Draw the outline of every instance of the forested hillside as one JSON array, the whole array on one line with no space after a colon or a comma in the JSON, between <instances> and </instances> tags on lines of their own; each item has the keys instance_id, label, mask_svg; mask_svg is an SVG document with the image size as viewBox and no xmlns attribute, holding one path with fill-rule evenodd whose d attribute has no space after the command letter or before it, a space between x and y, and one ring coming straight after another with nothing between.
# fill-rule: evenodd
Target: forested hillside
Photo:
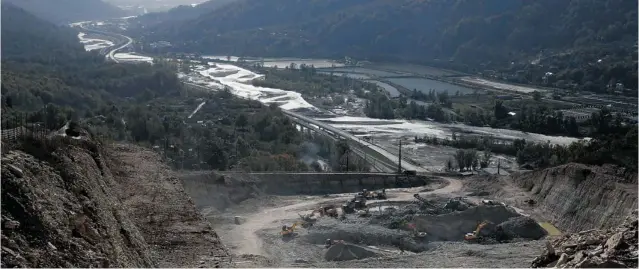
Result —
<instances>
[{"instance_id":1,"label":"forested hillside","mask_svg":"<svg viewBox=\"0 0 639 269\"><path fill-rule=\"evenodd\" d=\"M104 58L95 53L86 52L78 41L77 34L73 29L63 26L57 26L42 20L11 4L3 3L1 23L2 45L2 102L12 107L3 105L3 121L13 112L40 111L46 105L51 105L51 109L64 110L67 116L81 115L129 97L144 98L150 90L157 95L165 94L179 89L180 85L174 71L160 65L118 65L106 63Z\"/></svg>"},{"instance_id":2,"label":"forested hillside","mask_svg":"<svg viewBox=\"0 0 639 269\"><path fill-rule=\"evenodd\" d=\"M106 19L111 18L127 16L126 12L101 0L2 0L3 4L10 3L22 8L39 17L48 21L58 24L66 24L81 21Z\"/></svg>"},{"instance_id":3,"label":"forested hillside","mask_svg":"<svg viewBox=\"0 0 639 269\"><path fill-rule=\"evenodd\" d=\"M136 33L148 41L167 40L180 44L175 50L191 52L259 56L340 57L346 56L379 61L411 61L473 73L493 71L507 74L503 77L516 82L539 84L582 90L603 91L609 83L621 82L628 88L637 90L636 58L637 30L637 2L625 0L600 1L596 0L535 1L517 0L337 0L308 1L282 0L264 1L240 0L236 3L225 6L194 19L162 25ZM555 74L550 81L541 81L546 71Z\"/></svg>"}]
</instances>

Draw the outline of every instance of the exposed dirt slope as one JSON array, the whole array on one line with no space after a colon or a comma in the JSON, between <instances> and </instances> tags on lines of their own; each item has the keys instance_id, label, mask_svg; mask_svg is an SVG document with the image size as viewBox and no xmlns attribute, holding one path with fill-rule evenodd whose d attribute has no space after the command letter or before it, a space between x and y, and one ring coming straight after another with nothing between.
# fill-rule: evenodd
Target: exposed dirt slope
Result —
<instances>
[{"instance_id":1,"label":"exposed dirt slope","mask_svg":"<svg viewBox=\"0 0 639 269\"><path fill-rule=\"evenodd\" d=\"M152 267L157 265L152 258L152 254L135 224L129 219L127 211L115 194L118 187L111 173L105 164L98 147L94 144L68 140L73 143L49 151L41 148L33 148L50 154L42 154L37 158L22 151L3 148L2 165L2 267Z\"/></svg>"},{"instance_id":2,"label":"exposed dirt slope","mask_svg":"<svg viewBox=\"0 0 639 269\"><path fill-rule=\"evenodd\" d=\"M116 144L109 150L116 180L119 184L117 192L126 207L130 208L130 216L140 229L147 242L157 254L156 258L160 267L229 267L230 257L220 241L216 233L209 224L196 209L193 202L184 191L181 183L173 172L162 161L159 155L145 148L128 144Z\"/></svg>"},{"instance_id":3,"label":"exposed dirt slope","mask_svg":"<svg viewBox=\"0 0 639 269\"><path fill-rule=\"evenodd\" d=\"M552 223L564 232L573 232L596 228L601 229L616 227L622 224L624 220L637 206L637 192L636 177L628 178L618 173L619 168L610 167L588 166L580 164L569 164L537 171L520 173L513 175L512 182L521 187L536 201L535 210L541 213Z\"/></svg>"},{"instance_id":4,"label":"exposed dirt slope","mask_svg":"<svg viewBox=\"0 0 639 269\"><path fill-rule=\"evenodd\" d=\"M106 149L93 142L55 137L56 143L50 141L45 148L43 144L27 148L17 145L11 150L3 143L2 163L2 267L229 267L230 257L210 226L197 211L193 203L185 193L179 181L155 153L145 148L121 144Z\"/></svg>"}]
</instances>

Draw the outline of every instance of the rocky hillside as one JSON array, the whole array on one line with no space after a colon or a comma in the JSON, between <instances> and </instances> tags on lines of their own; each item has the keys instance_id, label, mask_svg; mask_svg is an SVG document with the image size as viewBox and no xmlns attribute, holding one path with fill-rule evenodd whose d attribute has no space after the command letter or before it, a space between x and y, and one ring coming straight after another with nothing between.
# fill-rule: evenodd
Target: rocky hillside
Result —
<instances>
[{"instance_id":1,"label":"rocky hillside","mask_svg":"<svg viewBox=\"0 0 639 269\"><path fill-rule=\"evenodd\" d=\"M535 201L535 209L563 232L576 232L591 229L605 229L619 226L630 213L637 208L638 196L636 175L629 176L623 173L623 168L611 167L589 166L575 163L542 170L515 174L512 179L514 183L529 193Z\"/></svg>"},{"instance_id":2,"label":"rocky hillside","mask_svg":"<svg viewBox=\"0 0 639 269\"><path fill-rule=\"evenodd\" d=\"M129 145L104 146L90 141L59 138L44 140L31 140L15 145L2 143L2 267L215 267L228 267L229 257L216 234L197 212L193 204L167 166L162 163L159 156L146 149Z\"/></svg>"}]
</instances>

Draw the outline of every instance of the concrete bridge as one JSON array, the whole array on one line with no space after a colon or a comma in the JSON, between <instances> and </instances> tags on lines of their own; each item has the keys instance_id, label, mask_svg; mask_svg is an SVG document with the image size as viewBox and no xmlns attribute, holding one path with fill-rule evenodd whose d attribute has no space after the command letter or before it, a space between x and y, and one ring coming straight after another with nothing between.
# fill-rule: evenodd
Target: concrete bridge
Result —
<instances>
[{"instance_id":1,"label":"concrete bridge","mask_svg":"<svg viewBox=\"0 0 639 269\"><path fill-rule=\"evenodd\" d=\"M387 166L395 167L396 172L400 166L402 170L410 170L418 172L427 172L427 170L419 166L410 163L404 160L400 160L398 156L378 146L357 137L347 132L323 122L313 119L291 111L283 110L281 111L287 115L296 123L300 125L307 126L308 129L316 130L322 134L345 140L350 145L355 146L351 148L357 148L364 152L366 155Z\"/></svg>"}]
</instances>

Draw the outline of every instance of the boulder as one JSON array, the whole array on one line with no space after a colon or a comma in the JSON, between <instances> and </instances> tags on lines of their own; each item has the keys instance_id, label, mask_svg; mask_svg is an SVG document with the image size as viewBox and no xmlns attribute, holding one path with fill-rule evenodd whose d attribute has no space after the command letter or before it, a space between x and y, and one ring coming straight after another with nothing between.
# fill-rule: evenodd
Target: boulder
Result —
<instances>
[{"instance_id":1,"label":"boulder","mask_svg":"<svg viewBox=\"0 0 639 269\"><path fill-rule=\"evenodd\" d=\"M533 219L529 217L523 216L518 217L514 217L498 225L497 227L504 231L506 235L512 238L521 238L537 240L547 235L547 232Z\"/></svg>"},{"instance_id":2,"label":"boulder","mask_svg":"<svg viewBox=\"0 0 639 269\"><path fill-rule=\"evenodd\" d=\"M234 221L236 225L240 225L246 222L246 219L242 217L238 216L235 216L234 219Z\"/></svg>"}]
</instances>

